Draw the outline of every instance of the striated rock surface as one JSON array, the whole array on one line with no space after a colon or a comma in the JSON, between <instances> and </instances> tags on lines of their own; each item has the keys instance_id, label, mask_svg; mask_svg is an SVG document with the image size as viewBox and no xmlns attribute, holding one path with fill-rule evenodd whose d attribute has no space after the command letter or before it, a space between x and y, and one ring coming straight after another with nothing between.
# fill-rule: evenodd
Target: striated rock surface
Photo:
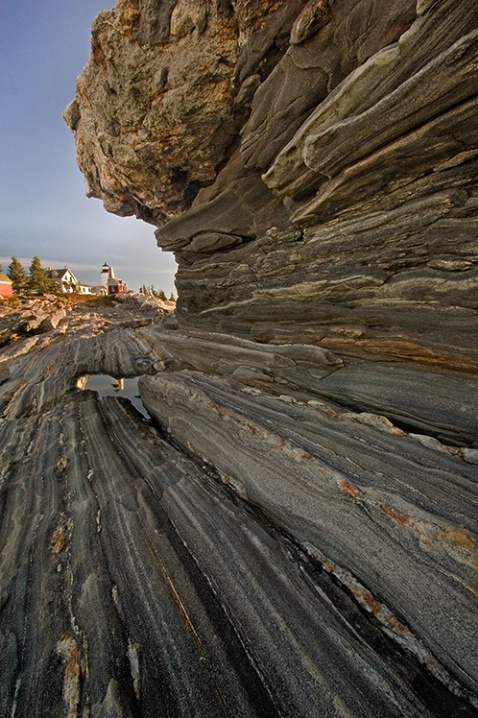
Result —
<instances>
[{"instance_id":1,"label":"striated rock surface","mask_svg":"<svg viewBox=\"0 0 478 718\"><path fill-rule=\"evenodd\" d=\"M0 350L0 671L0 715L137 716L357 716L470 717L478 714L477 613L478 507L477 381L456 373L401 364L387 365L342 357L323 348L304 345L266 345L217 333L179 330L175 319L150 303L129 298L118 305L85 304L66 311L62 323L39 334L12 332ZM139 376L139 393L152 420L148 421L126 400L79 389L81 377L105 373L117 378Z\"/></svg>"},{"instance_id":2,"label":"striated rock surface","mask_svg":"<svg viewBox=\"0 0 478 718\"><path fill-rule=\"evenodd\" d=\"M156 226L157 244L177 255L179 300L175 314L133 297L115 305L87 304L71 309L50 300L25 307L3 302L0 317L0 716L156 717L451 718L478 716L478 569L477 114L478 5L470 0L328 0L260 1L120 0L113 10L102 12L92 26L92 55L65 116L73 132L88 191L117 214L135 214ZM121 396L102 397L84 386L91 374L135 378L148 420Z\"/></svg>"}]
</instances>

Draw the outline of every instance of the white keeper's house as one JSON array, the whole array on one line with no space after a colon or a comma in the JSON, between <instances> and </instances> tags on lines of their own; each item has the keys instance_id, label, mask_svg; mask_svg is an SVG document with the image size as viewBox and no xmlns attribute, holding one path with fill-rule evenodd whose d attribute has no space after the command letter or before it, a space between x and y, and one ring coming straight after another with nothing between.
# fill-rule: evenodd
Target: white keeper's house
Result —
<instances>
[{"instance_id":1,"label":"white keeper's house","mask_svg":"<svg viewBox=\"0 0 478 718\"><path fill-rule=\"evenodd\" d=\"M56 269L48 268L46 271L48 277L59 285L60 290L64 293L92 294L92 289L90 286L80 282L69 268L65 266L63 269Z\"/></svg>"}]
</instances>

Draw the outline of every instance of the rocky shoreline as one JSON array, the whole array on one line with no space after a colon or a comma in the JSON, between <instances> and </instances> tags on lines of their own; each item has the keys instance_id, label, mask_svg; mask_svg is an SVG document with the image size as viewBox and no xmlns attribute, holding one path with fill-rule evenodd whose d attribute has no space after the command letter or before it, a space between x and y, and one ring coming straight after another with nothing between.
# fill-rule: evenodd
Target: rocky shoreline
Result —
<instances>
[{"instance_id":1,"label":"rocky shoreline","mask_svg":"<svg viewBox=\"0 0 478 718\"><path fill-rule=\"evenodd\" d=\"M374 402L372 387L381 381L381 363L360 367L354 359L304 345L270 346L216 334L178 330L174 316L144 300L130 299L91 311L84 303L67 314L56 328L6 341L0 352L0 419L1 705L1 715L182 716L348 715L359 716L476 716L477 557L476 524L478 454L476 440L477 382L453 372L438 372L403 364L393 366L390 393L403 399L401 406L383 405L384 394ZM139 393L153 421L147 422L127 401L75 388L78 375L99 373L125 377L142 375ZM360 393L347 395L344 385L361 387Z\"/></svg>"}]
</instances>

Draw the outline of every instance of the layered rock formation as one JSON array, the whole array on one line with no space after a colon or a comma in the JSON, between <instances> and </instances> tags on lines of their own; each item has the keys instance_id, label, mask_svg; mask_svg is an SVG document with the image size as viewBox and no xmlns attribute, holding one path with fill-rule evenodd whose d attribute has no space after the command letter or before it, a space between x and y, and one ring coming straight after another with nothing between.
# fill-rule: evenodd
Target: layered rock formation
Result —
<instances>
[{"instance_id":1,"label":"layered rock formation","mask_svg":"<svg viewBox=\"0 0 478 718\"><path fill-rule=\"evenodd\" d=\"M476 523L478 451L469 447L476 435L477 383L451 374L433 376L423 369L345 361L325 349L297 345L267 346L229 336L167 328L175 323L156 306L128 299L117 307L80 305L40 334L18 310L0 351L0 546L1 590L0 617L0 715L31 716L362 716L474 716L477 711ZM93 373L140 377L140 393L153 420L148 423L127 401L77 389L79 377ZM381 413L385 402L387 411L415 426L407 432ZM356 385L353 404L368 411L352 410L346 406ZM387 394L370 389L386 379ZM58 309L50 304L43 312L54 316ZM455 403L446 401L452 386Z\"/></svg>"},{"instance_id":2,"label":"layered rock formation","mask_svg":"<svg viewBox=\"0 0 478 718\"><path fill-rule=\"evenodd\" d=\"M478 6L470 0L392 0L386 6L373 0L246 1L120 0L114 10L101 13L93 24L91 60L78 80L77 95L66 111L89 192L117 214L135 214L156 226L157 243L177 255L179 302L174 316L134 302L61 313L54 305L35 320L10 311L0 325L0 426L1 714L19 716L191 716L458 717L478 715L478 463L477 298L476 90ZM149 423L124 400L79 390L77 378L96 373L136 377Z\"/></svg>"},{"instance_id":3,"label":"layered rock formation","mask_svg":"<svg viewBox=\"0 0 478 718\"><path fill-rule=\"evenodd\" d=\"M394 0L384 8L374 0L202 3L141 3L123 0L113 11L99 15L93 27L93 54L65 116L75 133L79 163L87 179L89 194L102 198L108 210L135 214L157 225L157 244L174 252L179 264L177 279L182 320L267 341L305 341L351 352L408 357L458 368L476 367L477 205L476 67L478 10L475 2Z\"/></svg>"}]
</instances>

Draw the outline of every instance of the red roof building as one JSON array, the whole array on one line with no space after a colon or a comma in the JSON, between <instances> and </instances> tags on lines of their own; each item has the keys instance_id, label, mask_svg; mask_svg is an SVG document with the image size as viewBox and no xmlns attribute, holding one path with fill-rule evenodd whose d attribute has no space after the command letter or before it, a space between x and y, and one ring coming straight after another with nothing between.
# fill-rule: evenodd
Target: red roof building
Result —
<instances>
[{"instance_id":1,"label":"red roof building","mask_svg":"<svg viewBox=\"0 0 478 718\"><path fill-rule=\"evenodd\" d=\"M5 297L3 298L8 298L13 296L13 287L12 280L4 273L0 272L0 296Z\"/></svg>"},{"instance_id":2,"label":"red roof building","mask_svg":"<svg viewBox=\"0 0 478 718\"><path fill-rule=\"evenodd\" d=\"M128 290L127 289L127 283L122 280L114 277L114 269L105 263L104 264L101 271L101 282L104 287L106 287L108 294L126 294Z\"/></svg>"}]
</instances>

